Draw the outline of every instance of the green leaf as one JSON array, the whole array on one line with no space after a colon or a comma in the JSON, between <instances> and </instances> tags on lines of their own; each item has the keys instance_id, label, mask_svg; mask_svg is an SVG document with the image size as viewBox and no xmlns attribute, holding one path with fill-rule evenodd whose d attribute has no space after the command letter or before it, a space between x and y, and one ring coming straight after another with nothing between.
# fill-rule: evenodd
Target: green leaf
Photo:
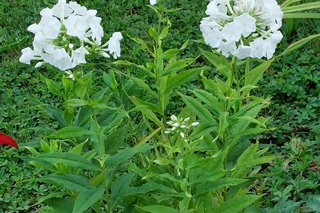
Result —
<instances>
[{"instance_id":1,"label":"green leaf","mask_svg":"<svg viewBox=\"0 0 320 213\"><path fill-rule=\"evenodd\" d=\"M51 117L57 121L61 127L63 127L67 126L67 123L63 116L63 112L57 108L53 106L47 105L44 106L44 107L50 116Z\"/></svg>"},{"instance_id":2,"label":"green leaf","mask_svg":"<svg viewBox=\"0 0 320 213\"><path fill-rule=\"evenodd\" d=\"M74 91L77 96L82 99L83 99L88 89L91 88L92 82L92 74L91 72L80 78L78 78L74 86Z\"/></svg>"},{"instance_id":3,"label":"green leaf","mask_svg":"<svg viewBox=\"0 0 320 213\"><path fill-rule=\"evenodd\" d=\"M126 60L118 60L112 63L118 65L132 66L136 67L144 71L146 71L147 68L142 65L140 65L130 62Z\"/></svg>"},{"instance_id":4,"label":"green leaf","mask_svg":"<svg viewBox=\"0 0 320 213\"><path fill-rule=\"evenodd\" d=\"M198 185L197 189L196 194L195 196L199 196L205 194L209 192L213 193L219 190L223 189L227 187L235 186L243 183L247 181L246 179L233 178L229 178L226 177L222 178L212 182L203 183L201 188Z\"/></svg>"},{"instance_id":5,"label":"green leaf","mask_svg":"<svg viewBox=\"0 0 320 213\"><path fill-rule=\"evenodd\" d=\"M118 72L121 74L132 80L140 87L144 89L151 95L154 97L156 97L159 95L154 91L152 90L146 82L142 79L137 78L121 72Z\"/></svg>"},{"instance_id":6,"label":"green leaf","mask_svg":"<svg viewBox=\"0 0 320 213\"><path fill-rule=\"evenodd\" d=\"M155 213L178 213L181 212L177 210L170 207L165 206L161 205L148 205L150 206L138 207L142 210L146 212Z\"/></svg>"},{"instance_id":7,"label":"green leaf","mask_svg":"<svg viewBox=\"0 0 320 213\"><path fill-rule=\"evenodd\" d=\"M54 152L52 153L46 153L33 158L32 159L32 160L37 161L44 161L53 164L59 163L64 164L71 167L85 169L98 171L100 168L92 163L82 156L78 154L74 153L58 152Z\"/></svg>"},{"instance_id":8,"label":"green leaf","mask_svg":"<svg viewBox=\"0 0 320 213\"><path fill-rule=\"evenodd\" d=\"M167 84L166 89L164 93L168 93L170 92L176 87L180 85L188 82L192 80L195 76L204 71L210 70L210 68L208 67L200 67L202 68L198 68L190 69L185 71L179 72L179 73L175 75L170 77Z\"/></svg>"},{"instance_id":9,"label":"green leaf","mask_svg":"<svg viewBox=\"0 0 320 213\"><path fill-rule=\"evenodd\" d=\"M159 106L157 106L154 104L150 103L146 101L143 101L136 97L132 96L131 95L130 100L138 107L147 108L153 111L153 112L157 112L157 113L161 114L161 110L160 110Z\"/></svg>"},{"instance_id":10,"label":"green leaf","mask_svg":"<svg viewBox=\"0 0 320 213\"><path fill-rule=\"evenodd\" d=\"M160 38L161 40L167 37L169 32L169 30L171 26L170 25L166 27L165 27L162 31L159 36L159 40Z\"/></svg>"},{"instance_id":11,"label":"green leaf","mask_svg":"<svg viewBox=\"0 0 320 213\"><path fill-rule=\"evenodd\" d=\"M172 62L167 65L162 73L160 73L161 78L162 77L170 74L174 72L176 72L188 66L193 63L196 59L194 58L185 58L187 59L182 59Z\"/></svg>"},{"instance_id":12,"label":"green leaf","mask_svg":"<svg viewBox=\"0 0 320 213\"><path fill-rule=\"evenodd\" d=\"M188 96L183 95L179 93L183 100L190 109L198 115L201 120L206 122L212 125L214 125L217 123L210 112L209 112L207 108L200 103L200 102L193 98Z\"/></svg>"},{"instance_id":13,"label":"green leaf","mask_svg":"<svg viewBox=\"0 0 320 213\"><path fill-rule=\"evenodd\" d=\"M157 125L159 126L161 125L161 121L159 120L157 116L154 112L156 112L160 113L161 112L158 108L157 110L158 107L150 103L146 104L148 103L143 104L143 102L137 98L135 97L129 97L136 106L134 109L134 110L139 111L148 119L152 121Z\"/></svg>"},{"instance_id":14,"label":"green leaf","mask_svg":"<svg viewBox=\"0 0 320 213\"><path fill-rule=\"evenodd\" d=\"M320 38L320 34L316 34L300 40L290 45L284 52L277 56L277 58L281 58L280 57L289 53L295 50L300 48L309 42L315 39Z\"/></svg>"},{"instance_id":15,"label":"green leaf","mask_svg":"<svg viewBox=\"0 0 320 213\"><path fill-rule=\"evenodd\" d=\"M229 114L228 112L222 112L218 119L219 121L219 133L218 131L219 136L225 137L224 136L226 131L229 126L228 120Z\"/></svg>"},{"instance_id":16,"label":"green leaf","mask_svg":"<svg viewBox=\"0 0 320 213\"><path fill-rule=\"evenodd\" d=\"M87 105L88 104L84 101L80 99L70 99L66 101L65 100L65 105L68 107L79 107Z\"/></svg>"},{"instance_id":17,"label":"green leaf","mask_svg":"<svg viewBox=\"0 0 320 213\"><path fill-rule=\"evenodd\" d=\"M169 59L175 57L178 53L179 55L180 49L170 49L166 51L160 56L162 59Z\"/></svg>"},{"instance_id":18,"label":"green leaf","mask_svg":"<svg viewBox=\"0 0 320 213\"><path fill-rule=\"evenodd\" d=\"M159 36L157 32L156 28L152 27L150 27L148 33L149 31L149 35L156 41L158 41L158 36Z\"/></svg>"},{"instance_id":19,"label":"green leaf","mask_svg":"<svg viewBox=\"0 0 320 213\"><path fill-rule=\"evenodd\" d=\"M47 85L47 87L49 90L51 92L59 97L62 97L61 86L56 82L50 79L46 78L42 76L45 81Z\"/></svg>"},{"instance_id":20,"label":"green leaf","mask_svg":"<svg viewBox=\"0 0 320 213\"><path fill-rule=\"evenodd\" d=\"M303 1L301 0L286 0L286 1L282 3L281 8L283 9L288 6L295 3Z\"/></svg>"},{"instance_id":21,"label":"green leaf","mask_svg":"<svg viewBox=\"0 0 320 213\"><path fill-rule=\"evenodd\" d=\"M62 82L64 89L64 99L67 100L69 99L72 93L73 89L74 82L73 80L66 77L64 77L62 78Z\"/></svg>"},{"instance_id":22,"label":"green leaf","mask_svg":"<svg viewBox=\"0 0 320 213\"><path fill-rule=\"evenodd\" d=\"M212 93L215 96L220 100L222 101L226 101L224 94L226 92L226 88L227 88L226 84L221 84L217 81L219 80L217 78L216 81L209 79L208 79L204 76L202 76L202 81L205 87L205 89Z\"/></svg>"},{"instance_id":23,"label":"green leaf","mask_svg":"<svg viewBox=\"0 0 320 213\"><path fill-rule=\"evenodd\" d=\"M204 90L197 89L193 91L193 92L198 99L199 99L206 104L209 110L213 113L218 116L224 111L221 107L218 99L210 93Z\"/></svg>"},{"instance_id":24,"label":"green leaf","mask_svg":"<svg viewBox=\"0 0 320 213\"><path fill-rule=\"evenodd\" d=\"M318 1L310 3L305 3L297 5L285 7L282 9L284 14L287 14L288 13L301 11L315 9L320 8L320 5Z\"/></svg>"},{"instance_id":25,"label":"green leaf","mask_svg":"<svg viewBox=\"0 0 320 213\"><path fill-rule=\"evenodd\" d=\"M75 213L81 213L86 210L90 208L93 205L100 199L103 197L105 189L103 186L100 186L100 187L92 189L89 189L85 191L80 192L75 202L74 207L72 212Z\"/></svg>"},{"instance_id":26,"label":"green leaf","mask_svg":"<svg viewBox=\"0 0 320 213\"><path fill-rule=\"evenodd\" d=\"M294 19L309 18L314 18L319 19L320 17L320 13L286 13L288 14L284 14L284 18L287 19Z\"/></svg>"},{"instance_id":27,"label":"green leaf","mask_svg":"<svg viewBox=\"0 0 320 213\"><path fill-rule=\"evenodd\" d=\"M231 146L232 146L237 143L239 139L245 136L249 136L261 134L261 133L266 132L266 129L260 128L244 128L244 130L236 132L236 131L226 139L226 143Z\"/></svg>"},{"instance_id":28,"label":"green leaf","mask_svg":"<svg viewBox=\"0 0 320 213\"><path fill-rule=\"evenodd\" d=\"M142 140L139 142L138 141L138 145L143 144L147 142L157 134L161 129L161 127L159 127L159 128L155 130Z\"/></svg>"},{"instance_id":29,"label":"green leaf","mask_svg":"<svg viewBox=\"0 0 320 213\"><path fill-rule=\"evenodd\" d=\"M109 88L115 91L116 89L117 91L118 85L118 84L116 80L115 75L113 71L110 71L108 75L108 73L103 73L103 80Z\"/></svg>"},{"instance_id":30,"label":"green leaf","mask_svg":"<svg viewBox=\"0 0 320 213\"><path fill-rule=\"evenodd\" d=\"M214 65L217 70L218 71L226 77L230 76L229 75L229 73L232 69L231 70L231 65L225 57L219 55L212 52L206 51L200 48L200 50L203 56L208 59L211 64Z\"/></svg>"},{"instance_id":31,"label":"green leaf","mask_svg":"<svg viewBox=\"0 0 320 213\"><path fill-rule=\"evenodd\" d=\"M56 211L54 212L63 213L68 213L72 212L72 209L74 204L70 200L62 198L51 198L47 200L46 199L46 203L50 206Z\"/></svg>"},{"instance_id":32,"label":"green leaf","mask_svg":"<svg viewBox=\"0 0 320 213\"><path fill-rule=\"evenodd\" d=\"M255 86L262 77L264 72L266 71L273 61L271 60L270 60L263 62L263 63L256 67L252 70L246 73L245 78L245 85L251 85Z\"/></svg>"},{"instance_id":33,"label":"green leaf","mask_svg":"<svg viewBox=\"0 0 320 213\"><path fill-rule=\"evenodd\" d=\"M138 153L144 153L148 151L153 148L153 147L147 144L142 144L131 148L127 148L120 150L116 154L109 157L106 161L105 165L108 167L113 167L118 165L128 160Z\"/></svg>"},{"instance_id":34,"label":"green leaf","mask_svg":"<svg viewBox=\"0 0 320 213\"><path fill-rule=\"evenodd\" d=\"M127 34L129 38L141 45L141 48L144 50L146 50L150 53L152 53L148 46L145 42L145 41L139 38L135 38L131 36L128 34Z\"/></svg>"},{"instance_id":35,"label":"green leaf","mask_svg":"<svg viewBox=\"0 0 320 213\"><path fill-rule=\"evenodd\" d=\"M42 180L55 182L57 184L61 185L65 188L67 189L71 189L77 191L81 191L89 189L93 187L89 182L88 179L83 176L67 174L50 174L40 179Z\"/></svg>"},{"instance_id":36,"label":"green leaf","mask_svg":"<svg viewBox=\"0 0 320 213\"><path fill-rule=\"evenodd\" d=\"M158 159L154 160L155 163L159 165L168 165L172 163L172 161L166 158L156 158Z\"/></svg>"},{"instance_id":37,"label":"green leaf","mask_svg":"<svg viewBox=\"0 0 320 213\"><path fill-rule=\"evenodd\" d=\"M48 137L53 138L66 139L70 139L82 137L86 137L91 136L96 134L97 133L88 130L81 127L75 126L70 126L63 128L59 130L53 134Z\"/></svg>"},{"instance_id":38,"label":"green leaf","mask_svg":"<svg viewBox=\"0 0 320 213\"><path fill-rule=\"evenodd\" d=\"M46 195L47 196L42 196L39 198L38 196L37 201L35 204L31 205L33 206L37 206L42 203L49 199L54 198L62 198L65 194L66 193L58 192L52 192Z\"/></svg>"},{"instance_id":39,"label":"green leaf","mask_svg":"<svg viewBox=\"0 0 320 213\"><path fill-rule=\"evenodd\" d=\"M209 123L200 123L200 125L192 132L191 139L197 139L202 137L206 135L208 135L212 132L216 131L217 133L217 129L218 127Z\"/></svg>"},{"instance_id":40,"label":"green leaf","mask_svg":"<svg viewBox=\"0 0 320 213\"><path fill-rule=\"evenodd\" d=\"M240 196L233 197L233 198L222 203L218 208L214 209L213 213L235 213L240 212L245 208L250 205L254 202L258 200L261 196L251 195L238 195Z\"/></svg>"}]
</instances>

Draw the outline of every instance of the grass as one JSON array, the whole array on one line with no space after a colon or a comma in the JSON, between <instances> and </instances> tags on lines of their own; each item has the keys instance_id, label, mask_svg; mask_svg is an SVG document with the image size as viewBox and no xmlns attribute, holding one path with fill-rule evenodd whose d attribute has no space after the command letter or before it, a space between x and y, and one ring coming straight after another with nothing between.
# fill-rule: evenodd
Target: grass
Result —
<instances>
[{"instance_id":1,"label":"grass","mask_svg":"<svg viewBox=\"0 0 320 213\"><path fill-rule=\"evenodd\" d=\"M292 211L304 211L310 207L318 192L319 180L312 169L319 168L320 160L316 155L319 151L320 123L319 119L320 111L320 42L312 42L303 49L287 56L273 66L266 74L257 93L264 96L273 96L272 104L266 113L272 116L273 120L270 125L277 127L276 131L263 135L263 142L274 144L274 153L281 159L286 159L291 156L287 169L291 171L289 179L282 170L282 161L275 161L273 166L270 166L269 171L279 175L269 179L265 189L260 189L269 195L264 199L264 204L269 206L286 205L293 204L297 207ZM18 60L21 49L31 45L33 35L26 30L29 25L38 21L41 8L52 6L56 2L52 0L33 1L29 0L21 1L11 0L1 3L0 9L0 131L12 135L20 144L33 142L39 143L42 137L51 132L57 126L45 112L42 107L43 103L55 102L55 97L47 91L45 84L41 80L40 75L56 79L56 71L44 68L38 69L21 64ZM32 177L39 177L41 174L20 158L28 153L23 149L16 151L11 148L0 147L0 181L0 212L35 212L38 206L33 206L36 202L36 198L47 193L49 186L34 182L22 182ZM77 1L86 7L98 10L98 14L103 20L103 26L108 36L115 31L120 31L132 36L147 39L148 23L154 22L146 1L108 0L110 1L98 0L87 1ZM201 37L198 25L206 6L206 1L195 1L182 0L167 2L167 7L182 8L179 12L171 14L172 25L173 30L169 38L168 46L180 46L189 38L191 43L185 52L185 56L195 56L199 54L197 40ZM313 20L299 21L293 29L283 28L287 34L279 50L284 49L290 42L311 34L320 33L320 22ZM139 63L139 59L145 57L138 45L134 44L126 34L122 53L125 59ZM305 188L296 185L301 171L311 172L303 178L307 181L311 181L315 188ZM295 154L290 145L294 140L300 140L302 145L312 143L302 150L303 156ZM290 182L292 186L290 190L285 187ZM96 66L95 71L106 69ZM205 63L199 58L198 64Z\"/></svg>"}]
</instances>

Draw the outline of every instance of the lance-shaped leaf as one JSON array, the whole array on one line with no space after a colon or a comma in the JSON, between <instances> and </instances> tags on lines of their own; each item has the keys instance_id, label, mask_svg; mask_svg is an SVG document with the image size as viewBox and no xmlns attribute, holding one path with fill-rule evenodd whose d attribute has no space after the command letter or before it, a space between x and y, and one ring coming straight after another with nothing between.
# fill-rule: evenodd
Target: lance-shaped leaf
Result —
<instances>
[{"instance_id":1,"label":"lance-shaped leaf","mask_svg":"<svg viewBox=\"0 0 320 213\"><path fill-rule=\"evenodd\" d=\"M92 188L94 187L90 184L88 179L82 176L77 175L65 174L50 174L40 179L46 181L51 181L64 187L64 188L71 189L77 191L82 191L87 190Z\"/></svg>"},{"instance_id":2,"label":"lance-shaped leaf","mask_svg":"<svg viewBox=\"0 0 320 213\"><path fill-rule=\"evenodd\" d=\"M148 205L150 206L138 207L144 211L152 213L177 213L181 212L173 208L161 205Z\"/></svg>"},{"instance_id":3,"label":"lance-shaped leaf","mask_svg":"<svg viewBox=\"0 0 320 213\"><path fill-rule=\"evenodd\" d=\"M90 208L92 206L100 199L103 197L105 189L103 186L99 186L101 187L86 190L81 192L80 193L77 198L75 202L74 207L72 213L81 213L86 210Z\"/></svg>"},{"instance_id":4,"label":"lance-shaped leaf","mask_svg":"<svg viewBox=\"0 0 320 213\"><path fill-rule=\"evenodd\" d=\"M320 34L316 34L300 40L292 44L283 52L279 55L278 54L277 58L281 58L280 57L289 53L295 50L300 48L309 42L315 39L320 38Z\"/></svg>"},{"instance_id":5,"label":"lance-shaped leaf","mask_svg":"<svg viewBox=\"0 0 320 213\"><path fill-rule=\"evenodd\" d=\"M245 84L248 85L253 85L253 86L257 84L260 79L262 78L263 74L268 68L271 65L272 61L273 60L269 60L264 62L263 63L256 67L252 70L246 73L245 78Z\"/></svg>"},{"instance_id":6,"label":"lance-shaped leaf","mask_svg":"<svg viewBox=\"0 0 320 213\"><path fill-rule=\"evenodd\" d=\"M296 12L300 11L316 9L320 8L320 5L318 1L314 2L308 3L305 3L292 6L290 6L282 8L282 9L285 15L286 14L292 12Z\"/></svg>"},{"instance_id":7,"label":"lance-shaped leaf","mask_svg":"<svg viewBox=\"0 0 320 213\"><path fill-rule=\"evenodd\" d=\"M169 63L165 68L164 71L159 75L161 76L165 76L170 74L174 72L176 72L188 66L193 63L196 59L194 58L187 58L185 59L181 59L174 62Z\"/></svg>"},{"instance_id":8,"label":"lance-shaped leaf","mask_svg":"<svg viewBox=\"0 0 320 213\"><path fill-rule=\"evenodd\" d=\"M117 166L118 165L128 160L138 153L144 153L153 148L153 147L147 144L140 144L136 146L131 148L126 148L122 150L118 151L119 152L114 155L110 156L107 160L105 165L109 167Z\"/></svg>"},{"instance_id":9,"label":"lance-shaped leaf","mask_svg":"<svg viewBox=\"0 0 320 213\"><path fill-rule=\"evenodd\" d=\"M250 195L238 195L240 196L233 197L233 198L222 203L218 208L214 209L213 213L233 213L240 212L245 208L260 198L262 196Z\"/></svg>"},{"instance_id":10,"label":"lance-shaped leaf","mask_svg":"<svg viewBox=\"0 0 320 213\"><path fill-rule=\"evenodd\" d=\"M232 69L231 70L231 65L225 57L214 53L212 52L206 51L200 48L200 50L203 55L211 64L215 66L216 70L226 77L227 77L231 74L229 74Z\"/></svg>"},{"instance_id":11,"label":"lance-shaped leaf","mask_svg":"<svg viewBox=\"0 0 320 213\"><path fill-rule=\"evenodd\" d=\"M92 163L92 162L87 160L87 159L80 155L75 153L67 153L55 152L53 153L46 153L33 158L31 159L34 161L43 161L53 164L59 163L64 164L71 167L84 169L93 170L100 170L100 168Z\"/></svg>"},{"instance_id":12,"label":"lance-shaped leaf","mask_svg":"<svg viewBox=\"0 0 320 213\"><path fill-rule=\"evenodd\" d=\"M286 13L288 14L284 14L284 18L287 19L295 19L308 18L312 18L312 19L314 18L319 19L320 17L320 13Z\"/></svg>"},{"instance_id":13,"label":"lance-shaped leaf","mask_svg":"<svg viewBox=\"0 0 320 213\"><path fill-rule=\"evenodd\" d=\"M54 133L55 134L50 135L50 138L57 138L64 139L84 137L95 135L96 133L92 131L85 129L81 127L75 126L69 126L64 128L63 128Z\"/></svg>"},{"instance_id":14,"label":"lance-shaped leaf","mask_svg":"<svg viewBox=\"0 0 320 213\"><path fill-rule=\"evenodd\" d=\"M178 86L182 84L186 83L190 81L197 75L203 71L206 71L211 69L208 67L200 67L202 68L197 68L186 70L181 72L176 75L170 77L168 80L164 93L169 93L173 89Z\"/></svg>"},{"instance_id":15,"label":"lance-shaped leaf","mask_svg":"<svg viewBox=\"0 0 320 213\"><path fill-rule=\"evenodd\" d=\"M213 125L217 123L213 117L213 116L206 107L202 105L199 101L191 97L180 94L183 100L190 109L198 115L201 120L211 124Z\"/></svg>"}]
</instances>

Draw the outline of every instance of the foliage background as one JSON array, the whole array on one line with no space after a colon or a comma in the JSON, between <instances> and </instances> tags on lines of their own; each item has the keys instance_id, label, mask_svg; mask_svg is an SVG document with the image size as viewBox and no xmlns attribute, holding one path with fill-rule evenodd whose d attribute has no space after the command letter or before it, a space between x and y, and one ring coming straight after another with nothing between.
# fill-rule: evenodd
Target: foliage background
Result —
<instances>
[{"instance_id":1,"label":"foliage background","mask_svg":"<svg viewBox=\"0 0 320 213\"><path fill-rule=\"evenodd\" d=\"M266 74L257 91L259 96L273 97L271 106L264 112L273 118L269 126L275 126L276 130L261 136L261 143L273 144L273 150L279 157L268 170L277 174L257 184L257 190L267 194L263 202L267 206L288 205L294 203L293 208L300 211L310 210L318 198L316 196L319 192L319 179L314 173L319 172L320 132L320 42L315 40L299 51L292 53L276 63ZM20 51L31 44L33 35L26 30L29 25L39 21L39 11L45 7L51 7L56 1L48 0L30 1L2 0L0 6L0 131L12 135L20 144L33 142L38 144L42 136L58 127L41 107L42 103L55 102L55 97L49 93L40 78L40 74L53 79L57 78L56 71L48 69L35 69L31 66L24 65L19 63ZM0 175L1 179L0 190L0 212L12 212L31 211L36 208L31 206L36 202L34 198L47 192L49 187L35 182L22 183L21 181L39 175L33 168L19 158L26 155L26 151L22 149L18 151L5 147L0 147ZM148 40L147 36L148 24L155 21L147 6L148 1L136 0L129 1L125 0L83 0L77 2L89 8L98 10L98 15L103 19L103 26L107 35L115 31L119 31ZM195 1L179 0L166 3L168 8L181 8L180 12L172 14L170 18L173 24L171 33L168 38L168 46L181 46L187 39L191 40L189 47L185 51L185 57L199 55L198 46L198 41L201 37L198 25L204 14L207 2L200 0ZM300 20L294 22L288 21L283 28L285 37L278 51L285 48L290 43L311 34L320 33L320 20ZM139 46L126 37L123 43L122 55L125 59L139 63L139 59L145 57ZM292 147L292 141L300 140L301 152L297 154ZM296 184L302 171L302 181L310 185ZM206 61L199 57L197 63L202 66ZM288 163L283 166L283 159L291 159ZM96 65L95 69L98 73L102 68ZM198 82L194 82L189 87L195 87ZM278 194L284 190L287 194Z\"/></svg>"}]
</instances>

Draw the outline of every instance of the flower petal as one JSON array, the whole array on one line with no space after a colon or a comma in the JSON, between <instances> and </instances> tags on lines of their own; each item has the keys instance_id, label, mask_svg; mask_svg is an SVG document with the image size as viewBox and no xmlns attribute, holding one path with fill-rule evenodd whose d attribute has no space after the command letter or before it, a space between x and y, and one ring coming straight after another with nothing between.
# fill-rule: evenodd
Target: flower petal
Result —
<instances>
[{"instance_id":1,"label":"flower petal","mask_svg":"<svg viewBox=\"0 0 320 213\"><path fill-rule=\"evenodd\" d=\"M14 139L9 136L5 134L0 132L0 144L4 145L8 145L16 148L17 149L18 149L18 145Z\"/></svg>"}]
</instances>

